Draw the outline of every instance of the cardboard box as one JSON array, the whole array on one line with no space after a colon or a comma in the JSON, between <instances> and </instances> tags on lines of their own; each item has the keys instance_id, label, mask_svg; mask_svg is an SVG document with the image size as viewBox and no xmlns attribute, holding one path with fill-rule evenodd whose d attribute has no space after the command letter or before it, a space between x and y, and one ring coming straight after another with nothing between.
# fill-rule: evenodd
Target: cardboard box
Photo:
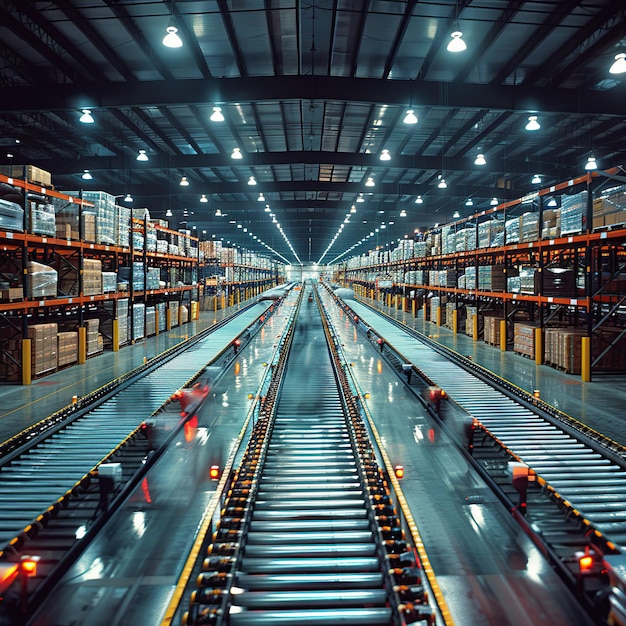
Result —
<instances>
[{"instance_id":1,"label":"cardboard box","mask_svg":"<svg viewBox=\"0 0 626 626\"><path fill-rule=\"evenodd\" d=\"M24 296L23 287L17 287L1 290L0 291L0 300L5 301L21 300Z\"/></svg>"},{"instance_id":2,"label":"cardboard box","mask_svg":"<svg viewBox=\"0 0 626 626\"><path fill-rule=\"evenodd\" d=\"M26 179L30 182L38 184L47 187L52 187L52 177L51 173L44 170L33 165L13 165L7 166L0 166L0 173L15 178L23 179L25 171L26 175Z\"/></svg>"}]
</instances>

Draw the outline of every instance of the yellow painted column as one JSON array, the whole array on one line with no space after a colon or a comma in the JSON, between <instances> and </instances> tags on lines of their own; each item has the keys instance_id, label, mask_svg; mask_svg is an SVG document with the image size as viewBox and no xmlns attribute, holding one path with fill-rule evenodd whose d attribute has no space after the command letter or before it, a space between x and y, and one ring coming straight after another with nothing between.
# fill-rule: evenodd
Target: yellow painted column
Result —
<instances>
[{"instance_id":1,"label":"yellow painted column","mask_svg":"<svg viewBox=\"0 0 626 626\"><path fill-rule=\"evenodd\" d=\"M435 318L436 316L436 324L437 326L441 326L442 317L442 313L441 308L439 305L437 308L436 306Z\"/></svg>"},{"instance_id":2,"label":"yellow painted column","mask_svg":"<svg viewBox=\"0 0 626 626\"><path fill-rule=\"evenodd\" d=\"M583 382L591 382L591 346L590 337L581 337L581 378Z\"/></svg>"},{"instance_id":3,"label":"yellow painted column","mask_svg":"<svg viewBox=\"0 0 626 626\"><path fill-rule=\"evenodd\" d=\"M413 317L416 318L417 316L417 302L414 298L411 302L411 309Z\"/></svg>"},{"instance_id":4,"label":"yellow painted column","mask_svg":"<svg viewBox=\"0 0 626 626\"><path fill-rule=\"evenodd\" d=\"M119 351L119 343L120 345L119 336L119 321L117 318L112 320L112 351L115 352ZM158 333L158 311L156 312L157 326L157 335Z\"/></svg>"},{"instance_id":5,"label":"yellow painted column","mask_svg":"<svg viewBox=\"0 0 626 626\"><path fill-rule=\"evenodd\" d=\"M543 355L544 351L543 342L543 329L539 328L535 328L534 333L535 360L535 364L539 365L543 364Z\"/></svg>"},{"instance_id":6,"label":"yellow painted column","mask_svg":"<svg viewBox=\"0 0 626 626\"><path fill-rule=\"evenodd\" d=\"M452 310L452 330L455 335L458 331L458 312L456 309Z\"/></svg>"},{"instance_id":7,"label":"yellow painted column","mask_svg":"<svg viewBox=\"0 0 626 626\"><path fill-rule=\"evenodd\" d=\"M86 342L87 330L85 326L79 326L78 329L78 364L82 364L86 363L87 349L87 340Z\"/></svg>"},{"instance_id":8,"label":"yellow painted column","mask_svg":"<svg viewBox=\"0 0 626 626\"><path fill-rule=\"evenodd\" d=\"M500 320L500 348L503 352L507 350L507 331L506 320Z\"/></svg>"},{"instance_id":9,"label":"yellow painted column","mask_svg":"<svg viewBox=\"0 0 626 626\"><path fill-rule=\"evenodd\" d=\"M428 321L428 308L427 301L428 300L424 299L423 310L423 322Z\"/></svg>"},{"instance_id":10,"label":"yellow painted column","mask_svg":"<svg viewBox=\"0 0 626 626\"><path fill-rule=\"evenodd\" d=\"M180 327L183 323L183 304L181 303L179 303L178 312L178 324Z\"/></svg>"},{"instance_id":11,"label":"yellow painted column","mask_svg":"<svg viewBox=\"0 0 626 626\"><path fill-rule=\"evenodd\" d=\"M170 331L172 327L172 321L171 316L172 318L171 312L171 308L168 306L166 310L166 331Z\"/></svg>"},{"instance_id":12,"label":"yellow painted column","mask_svg":"<svg viewBox=\"0 0 626 626\"><path fill-rule=\"evenodd\" d=\"M22 368L21 373L22 385L27 385L31 384L32 378L32 355L31 351L32 347L31 343L32 339L22 339L21 347L22 349Z\"/></svg>"},{"instance_id":13,"label":"yellow painted column","mask_svg":"<svg viewBox=\"0 0 626 626\"><path fill-rule=\"evenodd\" d=\"M479 319L478 314L473 315L472 324L472 337L474 342L478 341L479 337L479 325L478 323Z\"/></svg>"},{"instance_id":14,"label":"yellow painted column","mask_svg":"<svg viewBox=\"0 0 626 626\"><path fill-rule=\"evenodd\" d=\"M396 294L396 309L401 309L402 307L403 302L403 298L401 294Z\"/></svg>"}]
</instances>

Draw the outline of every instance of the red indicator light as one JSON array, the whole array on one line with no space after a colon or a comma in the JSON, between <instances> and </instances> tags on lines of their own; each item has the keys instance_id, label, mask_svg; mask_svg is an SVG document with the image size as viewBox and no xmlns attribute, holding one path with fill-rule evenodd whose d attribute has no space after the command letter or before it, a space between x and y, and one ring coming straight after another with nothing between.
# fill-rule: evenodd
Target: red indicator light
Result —
<instances>
[{"instance_id":1,"label":"red indicator light","mask_svg":"<svg viewBox=\"0 0 626 626\"><path fill-rule=\"evenodd\" d=\"M220 472L219 467L220 466L214 465L210 467L210 470L209 474L211 479L214 480L218 480L220 476Z\"/></svg>"},{"instance_id":2,"label":"red indicator light","mask_svg":"<svg viewBox=\"0 0 626 626\"><path fill-rule=\"evenodd\" d=\"M395 474L396 478L401 479L404 477L404 467L401 465L397 465L394 469Z\"/></svg>"},{"instance_id":3,"label":"red indicator light","mask_svg":"<svg viewBox=\"0 0 626 626\"><path fill-rule=\"evenodd\" d=\"M585 555L579 558L579 566L581 571L586 571L591 569L593 565L594 561L592 556L590 555Z\"/></svg>"},{"instance_id":4,"label":"red indicator light","mask_svg":"<svg viewBox=\"0 0 626 626\"><path fill-rule=\"evenodd\" d=\"M37 570L37 564L39 557L24 556L20 563L22 573L29 577L33 577L36 576Z\"/></svg>"}]
</instances>

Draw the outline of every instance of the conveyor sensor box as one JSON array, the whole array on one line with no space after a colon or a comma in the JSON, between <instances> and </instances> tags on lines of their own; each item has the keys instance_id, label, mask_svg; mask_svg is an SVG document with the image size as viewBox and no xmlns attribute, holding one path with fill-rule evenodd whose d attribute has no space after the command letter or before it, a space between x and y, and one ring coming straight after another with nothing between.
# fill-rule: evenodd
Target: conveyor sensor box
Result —
<instances>
[{"instance_id":1,"label":"conveyor sensor box","mask_svg":"<svg viewBox=\"0 0 626 626\"><path fill-rule=\"evenodd\" d=\"M98 473L99 477L112 479L113 483L113 488L117 488L121 484L122 478L122 467L121 463L104 463L99 465L98 469Z\"/></svg>"}]
</instances>

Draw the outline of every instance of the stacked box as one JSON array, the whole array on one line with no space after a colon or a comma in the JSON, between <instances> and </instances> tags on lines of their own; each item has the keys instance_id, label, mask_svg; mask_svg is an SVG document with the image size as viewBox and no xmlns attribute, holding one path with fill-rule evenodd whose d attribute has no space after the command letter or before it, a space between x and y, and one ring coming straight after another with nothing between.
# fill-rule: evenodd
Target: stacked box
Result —
<instances>
[{"instance_id":1,"label":"stacked box","mask_svg":"<svg viewBox=\"0 0 626 626\"><path fill-rule=\"evenodd\" d=\"M465 287L463 288L471 290L476 289L477 283L476 277L477 275L475 266L468 266L465 270ZM460 281L458 286L461 287Z\"/></svg>"},{"instance_id":2,"label":"stacked box","mask_svg":"<svg viewBox=\"0 0 626 626\"><path fill-rule=\"evenodd\" d=\"M168 244L168 248L167 248L166 252L171 255L177 256L181 255L181 253L178 245L174 244Z\"/></svg>"},{"instance_id":3,"label":"stacked box","mask_svg":"<svg viewBox=\"0 0 626 626\"><path fill-rule=\"evenodd\" d=\"M574 234L581 233L586 227L586 220L588 192L584 191L569 196L564 194L561 198L561 235Z\"/></svg>"},{"instance_id":4,"label":"stacked box","mask_svg":"<svg viewBox=\"0 0 626 626\"><path fill-rule=\"evenodd\" d=\"M86 329L86 341L87 355L90 356L101 352L103 348L102 339L99 333L99 318L91 318L93 319L88 319L84 322Z\"/></svg>"},{"instance_id":5,"label":"stacked box","mask_svg":"<svg viewBox=\"0 0 626 626\"><path fill-rule=\"evenodd\" d=\"M484 316L484 341L492 345L500 345L500 323L504 318L492 316Z\"/></svg>"},{"instance_id":6,"label":"stacked box","mask_svg":"<svg viewBox=\"0 0 626 626\"><path fill-rule=\"evenodd\" d=\"M156 311L158 314L158 327L159 331L166 331L166 326L167 318L166 320L167 302L161 302L156 304Z\"/></svg>"},{"instance_id":7,"label":"stacked box","mask_svg":"<svg viewBox=\"0 0 626 626\"><path fill-rule=\"evenodd\" d=\"M478 266L478 289L481 291L506 291L506 277L504 265L496 265L494 266Z\"/></svg>"},{"instance_id":8,"label":"stacked box","mask_svg":"<svg viewBox=\"0 0 626 626\"><path fill-rule=\"evenodd\" d=\"M414 258L422 258L427 256L427 247L426 242L414 242L414 247L413 251L414 255Z\"/></svg>"},{"instance_id":9,"label":"stacked box","mask_svg":"<svg viewBox=\"0 0 626 626\"><path fill-rule=\"evenodd\" d=\"M549 239L560 237L560 209L549 209L543 211L542 238Z\"/></svg>"},{"instance_id":10,"label":"stacked box","mask_svg":"<svg viewBox=\"0 0 626 626\"><path fill-rule=\"evenodd\" d=\"M58 364L58 341L57 339L58 327L57 323L34 324L28 327L27 335L31 340L31 371L32 375L39 375L56 369Z\"/></svg>"},{"instance_id":11,"label":"stacked box","mask_svg":"<svg viewBox=\"0 0 626 626\"><path fill-rule=\"evenodd\" d=\"M455 302L447 302L445 305L445 316L443 316L445 319L444 325L449 328L453 330L452 326L453 320L453 311L457 309L457 306Z\"/></svg>"},{"instance_id":12,"label":"stacked box","mask_svg":"<svg viewBox=\"0 0 626 626\"><path fill-rule=\"evenodd\" d=\"M71 364L76 362L78 357L78 333L74 331L70 332L57 332L58 348L58 366L60 367Z\"/></svg>"},{"instance_id":13,"label":"stacked box","mask_svg":"<svg viewBox=\"0 0 626 626\"><path fill-rule=\"evenodd\" d=\"M581 355L581 337L586 334L580 329L570 328L546 328L544 335L544 357L546 364L552 365L563 370L568 373L580 373Z\"/></svg>"},{"instance_id":14,"label":"stacked box","mask_svg":"<svg viewBox=\"0 0 626 626\"><path fill-rule=\"evenodd\" d=\"M156 310L154 306L147 306L145 310L145 332L146 336L151 336L156 334Z\"/></svg>"},{"instance_id":15,"label":"stacked box","mask_svg":"<svg viewBox=\"0 0 626 626\"><path fill-rule=\"evenodd\" d=\"M116 303L116 315L118 322L119 341L121 345L129 341L129 300L125 298L121 299L118 299Z\"/></svg>"},{"instance_id":16,"label":"stacked box","mask_svg":"<svg viewBox=\"0 0 626 626\"><path fill-rule=\"evenodd\" d=\"M0 199L0 230L23 231L24 225L24 210L19 204L2 199Z\"/></svg>"},{"instance_id":17,"label":"stacked box","mask_svg":"<svg viewBox=\"0 0 626 626\"><path fill-rule=\"evenodd\" d=\"M113 293L117 292L117 282L118 278L116 272L101 272L101 289L100 293Z\"/></svg>"},{"instance_id":18,"label":"stacked box","mask_svg":"<svg viewBox=\"0 0 626 626\"><path fill-rule=\"evenodd\" d=\"M4 165L0 166L0 173L7 176L15 178L26 178L27 181L47 187L52 188L51 173L33 165L15 165Z\"/></svg>"},{"instance_id":19,"label":"stacked box","mask_svg":"<svg viewBox=\"0 0 626 626\"><path fill-rule=\"evenodd\" d=\"M133 291L144 291L145 284L144 277L144 265L140 262L133 262L132 269L132 281L131 280L131 267L127 266L122 266L118 268L118 278L122 281L126 281L130 283Z\"/></svg>"},{"instance_id":20,"label":"stacked box","mask_svg":"<svg viewBox=\"0 0 626 626\"><path fill-rule=\"evenodd\" d=\"M473 336L473 326L475 318L478 316L478 311L477 307L473 306L466 306L466 315L465 334L469 336Z\"/></svg>"},{"instance_id":21,"label":"stacked box","mask_svg":"<svg viewBox=\"0 0 626 626\"><path fill-rule=\"evenodd\" d=\"M55 218L56 237L64 239L77 240L92 243L96 243L96 214L84 209L82 215L83 221L82 234L79 225L79 206L74 203L67 203L63 201L59 204L55 197L55 207L57 211ZM59 211L59 206L63 209Z\"/></svg>"},{"instance_id":22,"label":"stacked box","mask_svg":"<svg viewBox=\"0 0 626 626\"><path fill-rule=\"evenodd\" d=\"M519 293L530 294L535 294L535 280L536 268L523 268L519 270Z\"/></svg>"},{"instance_id":23,"label":"stacked box","mask_svg":"<svg viewBox=\"0 0 626 626\"><path fill-rule=\"evenodd\" d=\"M136 340L145 337L145 312L146 308L144 303L133 303L132 308L132 316L131 339Z\"/></svg>"},{"instance_id":24,"label":"stacked box","mask_svg":"<svg viewBox=\"0 0 626 626\"><path fill-rule=\"evenodd\" d=\"M116 206L117 222L116 245L127 248L130 247L131 217L131 209L127 207Z\"/></svg>"},{"instance_id":25,"label":"stacked box","mask_svg":"<svg viewBox=\"0 0 626 626\"><path fill-rule=\"evenodd\" d=\"M489 220L479 224L477 236L478 239L477 248L485 248L497 245L502 245L502 238L504 230L504 222L501 220Z\"/></svg>"},{"instance_id":26,"label":"stacked box","mask_svg":"<svg viewBox=\"0 0 626 626\"><path fill-rule=\"evenodd\" d=\"M146 277L146 290L155 290L160 288L160 268L156 267L148 267Z\"/></svg>"},{"instance_id":27,"label":"stacked box","mask_svg":"<svg viewBox=\"0 0 626 626\"><path fill-rule=\"evenodd\" d=\"M102 265L102 261L95 259L83 259L83 295L94 295L102 293L102 273L101 269ZM59 272L58 287L59 292L66 296L76 296L80 295L80 273L78 269L68 266L63 266L63 269Z\"/></svg>"},{"instance_id":28,"label":"stacked box","mask_svg":"<svg viewBox=\"0 0 626 626\"><path fill-rule=\"evenodd\" d=\"M158 239L157 241L156 248L157 253L166 254L168 253L169 245L167 241L163 239Z\"/></svg>"},{"instance_id":29,"label":"stacked box","mask_svg":"<svg viewBox=\"0 0 626 626\"><path fill-rule=\"evenodd\" d=\"M534 357L535 351L535 330L536 326L524 323L514 323L514 343L513 347L514 351L525 356Z\"/></svg>"},{"instance_id":30,"label":"stacked box","mask_svg":"<svg viewBox=\"0 0 626 626\"><path fill-rule=\"evenodd\" d=\"M182 305L180 310L181 312L181 323L188 323L189 321L189 310L187 306L186 305Z\"/></svg>"},{"instance_id":31,"label":"stacked box","mask_svg":"<svg viewBox=\"0 0 626 626\"><path fill-rule=\"evenodd\" d=\"M514 217L506 220L505 225L505 236L506 244L511 244L519 242L520 234L519 230L520 228L520 221L519 217Z\"/></svg>"},{"instance_id":32,"label":"stacked box","mask_svg":"<svg viewBox=\"0 0 626 626\"><path fill-rule=\"evenodd\" d=\"M145 238L146 244L146 250L149 252L156 252L157 248L157 233L156 228L150 225L147 226Z\"/></svg>"},{"instance_id":33,"label":"stacked box","mask_svg":"<svg viewBox=\"0 0 626 626\"><path fill-rule=\"evenodd\" d=\"M54 205L49 203L45 197L40 199L32 200L35 194L27 194L27 207L29 219L29 224L28 228L30 233L54 237L56 234L56 229Z\"/></svg>"},{"instance_id":34,"label":"stacked box","mask_svg":"<svg viewBox=\"0 0 626 626\"><path fill-rule=\"evenodd\" d=\"M29 261L27 267L28 280L27 297L32 298L37 298L57 295L58 278L58 274L56 270L50 267L33 261Z\"/></svg>"},{"instance_id":35,"label":"stacked box","mask_svg":"<svg viewBox=\"0 0 626 626\"><path fill-rule=\"evenodd\" d=\"M531 242L539 239L539 213L533 212L525 212L520 217L520 229L519 238L520 242Z\"/></svg>"},{"instance_id":36,"label":"stacked box","mask_svg":"<svg viewBox=\"0 0 626 626\"><path fill-rule=\"evenodd\" d=\"M132 245L133 249L138 250L144 250L145 239L142 233L134 230L132 233Z\"/></svg>"},{"instance_id":37,"label":"stacked box","mask_svg":"<svg viewBox=\"0 0 626 626\"><path fill-rule=\"evenodd\" d=\"M103 191L83 191L83 198L84 200L93 204L96 216L97 230L97 242L99 243L115 245L117 240L118 224L118 220L116 208L115 197L112 195Z\"/></svg>"},{"instance_id":38,"label":"stacked box","mask_svg":"<svg viewBox=\"0 0 626 626\"><path fill-rule=\"evenodd\" d=\"M169 306L171 318L171 327L178 326L179 322L179 301L170 301Z\"/></svg>"},{"instance_id":39,"label":"stacked box","mask_svg":"<svg viewBox=\"0 0 626 626\"><path fill-rule=\"evenodd\" d=\"M22 287L8 287L0 289L0 301L4 302L11 301L22 300L24 296L24 291Z\"/></svg>"}]
</instances>

